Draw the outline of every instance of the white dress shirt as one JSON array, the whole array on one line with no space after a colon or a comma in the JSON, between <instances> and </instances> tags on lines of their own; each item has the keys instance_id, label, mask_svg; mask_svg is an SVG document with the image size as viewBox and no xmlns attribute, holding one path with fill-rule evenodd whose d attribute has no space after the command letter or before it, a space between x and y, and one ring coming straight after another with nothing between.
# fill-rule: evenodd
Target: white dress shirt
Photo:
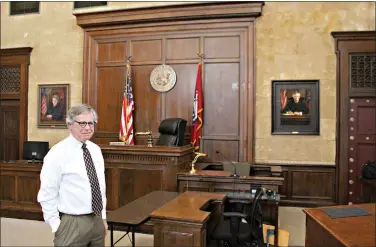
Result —
<instances>
[{"instance_id":1,"label":"white dress shirt","mask_svg":"<svg viewBox=\"0 0 376 247\"><path fill-rule=\"evenodd\" d=\"M38 196L38 201L41 205L45 221L51 226L52 232L56 232L60 224L59 212L67 214L77 215L88 214L92 213L92 206L91 185L88 177L84 160L82 147L83 143L79 141L71 135L52 147L44 159L43 165L40 176L41 184ZM104 168L104 161L101 150L97 145L90 141L85 141L87 147L92 157L98 178L103 202L102 218L106 220L106 190Z\"/></svg>"}]
</instances>

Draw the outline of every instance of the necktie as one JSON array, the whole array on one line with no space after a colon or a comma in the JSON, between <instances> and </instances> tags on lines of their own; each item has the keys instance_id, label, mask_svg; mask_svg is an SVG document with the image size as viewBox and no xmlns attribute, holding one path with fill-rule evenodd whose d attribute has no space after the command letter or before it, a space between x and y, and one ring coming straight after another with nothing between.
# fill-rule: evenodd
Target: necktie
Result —
<instances>
[{"instance_id":1,"label":"necktie","mask_svg":"<svg viewBox=\"0 0 376 247\"><path fill-rule=\"evenodd\" d=\"M103 208L102 199L97 175L92 158L89 151L86 146L86 144L82 145L84 159L87 173L90 183L91 187L92 199L92 209L95 215L100 215Z\"/></svg>"}]
</instances>

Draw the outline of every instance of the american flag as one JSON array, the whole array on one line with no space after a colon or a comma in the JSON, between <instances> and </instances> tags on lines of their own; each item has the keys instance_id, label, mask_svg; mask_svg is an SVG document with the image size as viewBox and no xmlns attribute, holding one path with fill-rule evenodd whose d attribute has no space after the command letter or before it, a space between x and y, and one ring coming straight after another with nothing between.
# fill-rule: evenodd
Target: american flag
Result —
<instances>
[{"instance_id":1,"label":"american flag","mask_svg":"<svg viewBox=\"0 0 376 247\"><path fill-rule=\"evenodd\" d=\"M43 116L45 116L47 111L47 104L46 93L46 89L44 88L42 88L42 93L41 91L42 96L41 107L41 112Z\"/></svg>"},{"instance_id":2,"label":"american flag","mask_svg":"<svg viewBox=\"0 0 376 247\"><path fill-rule=\"evenodd\" d=\"M129 64L127 64L127 68L125 86L122 105L122 111L120 125L119 139L127 144L132 145L134 145L133 126L133 117L134 105L132 89L131 76L131 69Z\"/></svg>"}]
</instances>

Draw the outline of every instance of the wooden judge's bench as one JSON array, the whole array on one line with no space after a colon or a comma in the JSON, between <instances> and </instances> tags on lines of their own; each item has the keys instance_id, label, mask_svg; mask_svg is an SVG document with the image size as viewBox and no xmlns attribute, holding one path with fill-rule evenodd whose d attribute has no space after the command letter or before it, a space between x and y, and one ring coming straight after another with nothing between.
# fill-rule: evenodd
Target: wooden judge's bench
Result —
<instances>
[{"instance_id":1,"label":"wooden judge's bench","mask_svg":"<svg viewBox=\"0 0 376 247\"><path fill-rule=\"evenodd\" d=\"M116 209L134 200L155 190L172 191L177 191L177 174L179 170L189 168L193 153L193 147L189 145L178 147L157 146L149 147L141 145L127 146L118 146L100 145L105 161L105 171L107 188L107 209L112 210Z\"/></svg>"}]
</instances>

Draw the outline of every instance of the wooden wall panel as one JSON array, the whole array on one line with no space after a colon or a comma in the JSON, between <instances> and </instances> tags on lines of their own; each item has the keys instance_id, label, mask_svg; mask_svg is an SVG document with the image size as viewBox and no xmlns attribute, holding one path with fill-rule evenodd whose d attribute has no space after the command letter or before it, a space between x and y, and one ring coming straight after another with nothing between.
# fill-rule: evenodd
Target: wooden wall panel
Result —
<instances>
[{"instance_id":1,"label":"wooden wall panel","mask_svg":"<svg viewBox=\"0 0 376 247\"><path fill-rule=\"evenodd\" d=\"M15 184L16 184L15 180L15 176L5 175L1 175L0 186L1 184L0 191L1 189L0 200L3 201L8 201L12 202L16 201Z\"/></svg>"},{"instance_id":2,"label":"wooden wall panel","mask_svg":"<svg viewBox=\"0 0 376 247\"><path fill-rule=\"evenodd\" d=\"M239 137L239 71L239 67L237 63L225 64L210 63L205 65L204 69L205 83L204 122L203 135L206 137Z\"/></svg>"},{"instance_id":3,"label":"wooden wall panel","mask_svg":"<svg viewBox=\"0 0 376 247\"><path fill-rule=\"evenodd\" d=\"M172 60L197 59L197 54L196 54L200 49L200 39L197 37L191 37L189 38L176 38L172 39L172 38L167 39L166 50L166 59L168 60Z\"/></svg>"},{"instance_id":4,"label":"wooden wall panel","mask_svg":"<svg viewBox=\"0 0 376 247\"><path fill-rule=\"evenodd\" d=\"M97 126L97 130L99 133L103 132L118 133L121 113L121 104L118 103L123 101L122 100L124 89L125 67L102 67L97 69L97 91L96 89L98 100L97 105L97 109L99 117L99 121Z\"/></svg>"},{"instance_id":5,"label":"wooden wall panel","mask_svg":"<svg viewBox=\"0 0 376 247\"><path fill-rule=\"evenodd\" d=\"M39 188L38 183L39 182L37 177L27 176L19 176L18 179L18 202L21 203L25 203L38 204L37 200L37 196Z\"/></svg>"},{"instance_id":6,"label":"wooden wall panel","mask_svg":"<svg viewBox=\"0 0 376 247\"><path fill-rule=\"evenodd\" d=\"M292 198L304 200L308 198L310 199L327 200L331 200L334 196L334 184L328 184L325 186L321 186L329 181L335 181L335 174L327 171L314 171L308 172L303 170L301 171L292 171L292 178L293 184L309 184L309 186L292 186Z\"/></svg>"},{"instance_id":7,"label":"wooden wall panel","mask_svg":"<svg viewBox=\"0 0 376 247\"><path fill-rule=\"evenodd\" d=\"M204 39L205 53L205 57L208 58L239 58L240 56L240 37L238 36L228 36L220 37L222 36L218 36L216 37L207 37Z\"/></svg>"},{"instance_id":8,"label":"wooden wall panel","mask_svg":"<svg viewBox=\"0 0 376 247\"><path fill-rule=\"evenodd\" d=\"M192 117L193 97L195 84L193 83L196 79L195 73L197 73L197 64L174 64L172 67L175 71L180 82L176 84L174 88L165 95L165 102L166 100L165 109L165 118L178 117L182 118L187 120L187 126L192 126ZM187 128L185 132L191 134L191 128Z\"/></svg>"},{"instance_id":9,"label":"wooden wall panel","mask_svg":"<svg viewBox=\"0 0 376 247\"><path fill-rule=\"evenodd\" d=\"M136 132L144 132L150 130L154 133L158 133L158 127L160 123L161 119L161 94L156 91L151 87L149 82L150 74L155 66L149 65L142 65L138 66L132 66L132 76L133 94L135 103L134 118L134 128ZM136 145L138 139L136 136Z\"/></svg>"},{"instance_id":10,"label":"wooden wall panel","mask_svg":"<svg viewBox=\"0 0 376 247\"><path fill-rule=\"evenodd\" d=\"M336 205L336 170L335 166L319 165L308 165L304 164L290 165L282 164L282 175L284 178L284 184L280 187L279 192L281 196L281 205L286 206L297 206L304 207L317 206ZM277 166L281 164L273 164Z\"/></svg>"},{"instance_id":11,"label":"wooden wall panel","mask_svg":"<svg viewBox=\"0 0 376 247\"><path fill-rule=\"evenodd\" d=\"M204 140L203 151L204 152L210 157L210 161L223 161L227 163L226 158L232 161L237 160L239 160L239 144L237 140L218 140L217 138L212 140L208 139ZM217 149L220 153L216 153Z\"/></svg>"},{"instance_id":12,"label":"wooden wall panel","mask_svg":"<svg viewBox=\"0 0 376 247\"><path fill-rule=\"evenodd\" d=\"M131 47L132 61L135 62L149 62L160 63L161 60L162 62L162 41L161 39L155 40L151 39L149 40L135 40L131 42Z\"/></svg>"},{"instance_id":13,"label":"wooden wall panel","mask_svg":"<svg viewBox=\"0 0 376 247\"><path fill-rule=\"evenodd\" d=\"M140 196L141 195L145 195L155 190L162 190L162 179L163 171L154 169L146 170L138 169L118 168L119 178L119 187L118 191L119 199L119 205L125 205L134 200L138 198L136 195Z\"/></svg>"},{"instance_id":14,"label":"wooden wall panel","mask_svg":"<svg viewBox=\"0 0 376 247\"><path fill-rule=\"evenodd\" d=\"M99 82L99 67L126 67L126 57L131 56L132 78L135 106L134 116L135 132L153 131L153 138L159 137L158 128L162 119L180 117L188 121L185 142L190 140L193 97L197 71L197 65L200 61L198 54L203 54L203 70L202 81L203 85L204 113L203 135L201 143L201 151L208 153L207 160L225 160L222 156L215 155L218 146L222 151L227 153L226 157L235 161L253 161L254 136L254 59L255 19L260 15L263 3L227 3L211 4L157 8L89 14L77 14L77 23L85 30L85 48L83 90L83 101L96 107L100 100L116 109L115 97L109 100L110 94L100 96L97 91L104 89ZM150 84L150 74L155 67L163 63L173 67L177 75L177 82L172 90L162 93L155 91ZM110 129L101 129L105 134L97 133L93 139L98 143L105 143L109 141L118 141L118 134L119 116L104 119L109 122ZM107 86L115 86L120 98L124 92L120 88L124 83L123 78L112 76L113 82ZM101 55L102 59L100 63L94 59L101 50L111 53L124 55L124 59ZM135 136L135 144L145 144L145 136ZM99 117L109 115L104 107L98 107ZM121 114L113 110L112 115ZM116 104L121 105L121 99ZM96 49L98 43L102 44Z\"/></svg>"},{"instance_id":15,"label":"wooden wall panel","mask_svg":"<svg viewBox=\"0 0 376 247\"><path fill-rule=\"evenodd\" d=\"M27 124L28 112L28 86L29 70L31 47L24 47L22 48L16 48L0 49L0 57L2 73L1 72L0 78L2 85L0 93L0 160L13 160L22 159L24 141L27 141L27 133L28 128ZM13 71L13 73L4 72L9 70Z\"/></svg>"},{"instance_id":16,"label":"wooden wall panel","mask_svg":"<svg viewBox=\"0 0 376 247\"><path fill-rule=\"evenodd\" d=\"M115 42L113 43L100 43L98 44L97 61L98 63L109 62L123 62L125 59L125 55L127 51L126 48L126 43L124 42Z\"/></svg>"}]
</instances>

